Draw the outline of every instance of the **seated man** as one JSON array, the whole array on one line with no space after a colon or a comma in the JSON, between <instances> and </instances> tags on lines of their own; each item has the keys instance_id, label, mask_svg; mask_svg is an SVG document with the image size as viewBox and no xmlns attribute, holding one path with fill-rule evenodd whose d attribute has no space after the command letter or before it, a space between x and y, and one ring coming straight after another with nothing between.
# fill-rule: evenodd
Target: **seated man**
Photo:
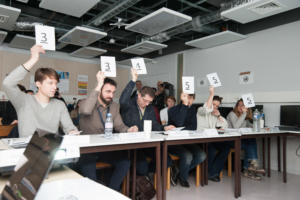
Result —
<instances>
[{"instance_id":1,"label":"seated man","mask_svg":"<svg viewBox=\"0 0 300 200\"><path fill-rule=\"evenodd\" d=\"M189 171L196 167L199 164L205 160L206 155L199 145L195 144L190 144L186 145L169 146L169 152L174 155L179 156L180 159L179 164L179 181L182 187L189 187L188 179ZM184 127L184 130L196 130L197 126L197 121L196 116L197 112L196 108L192 105L195 98L195 94L189 94L181 93L181 103L169 109L168 114L169 121L168 124L177 127Z\"/></svg>"},{"instance_id":2,"label":"seated man","mask_svg":"<svg viewBox=\"0 0 300 200\"><path fill-rule=\"evenodd\" d=\"M214 96L214 87L211 86L209 90L210 94L209 98L203 106L198 109L197 116L197 130L200 130L204 128L213 129L215 128L220 129L224 129L228 127L227 121L220 114L218 108L222 101L222 98L218 96ZM230 149L231 143L229 142L218 142L214 143L208 143L208 167L209 179L216 182L220 181L219 175L223 168L227 158Z\"/></svg>"},{"instance_id":3,"label":"seated man","mask_svg":"<svg viewBox=\"0 0 300 200\"><path fill-rule=\"evenodd\" d=\"M109 78L105 78L103 72L98 72L96 76L98 81L96 88L92 91L88 97L80 102L79 107L79 113L80 115L79 124L84 134L103 134L105 129L105 122L107 113L111 113L113 121L113 129L119 132L137 132L138 128L135 126L128 128L123 122L120 115L119 110L119 105L113 101L113 97L116 90L117 84L115 81ZM96 172L96 163L98 160L112 164L114 168L110 181L108 186L113 189L119 191L122 182L128 171L130 167L130 162L127 155L125 151L118 151L116 152L106 152L91 154L87 154L81 155L79 162L79 167L83 175L93 180L97 181Z\"/></svg>"},{"instance_id":4,"label":"seated man","mask_svg":"<svg viewBox=\"0 0 300 200\"><path fill-rule=\"evenodd\" d=\"M59 77L55 70L51 68L40 68L36 70L34 80L39 91L34 95L26 94L20 91L17 85L19 81L23 80L28 73L37 62L38 62L40 53L45 53L44 49L39 45L34 45L31 49L31 56L29 60L12 71L3 81L3 88L16 110L18 117L18 128L20 137L24 137L32 135L36 129L41 129L49 132L56 133L58 132L59 126L61 124L65 133L70 134L79 134L78 130L73 124L67 109L65 105L60 101L53 98L59 81Z\"/></svg>"},{"instance_id":5,"label":"seated man","mask_svg":"<svg viewBox=\"0 0 300 200\"><path fill-rule=\"evenodd\" d=\"M152 131L161 131L163 130L163 126L158 123L155 116L155 112L153 106L149 104L151 103L155 95L153 89L147 86L143 87L140 92L138 92L137 98L131 98L131 94L133 89L134 89L135 83L138 77L136 70L132 68L131 71L132 79L127 85L123 91L119 100L121 108L121 112L122 118L124 122L127 126L137 126L139 131L144 131L144 120L152 120ZM148 150L142 150L138 151L137 158L137 174L141 175L145 175L149 172L149 168L148 164L146 160L146 155L152 159L153 162L154 158L154 152L147 149ZM175 127L172 126L168 126L164 128L166 130L168 130Z\"/></svg>"}]
</instances>

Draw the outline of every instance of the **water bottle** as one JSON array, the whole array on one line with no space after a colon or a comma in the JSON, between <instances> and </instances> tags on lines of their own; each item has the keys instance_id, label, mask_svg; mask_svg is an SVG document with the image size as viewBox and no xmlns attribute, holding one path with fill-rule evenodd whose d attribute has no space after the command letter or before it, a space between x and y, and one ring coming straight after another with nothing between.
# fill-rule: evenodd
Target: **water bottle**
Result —
<instances>
[{"instance_id":1,"label":"water bottle","mask_svg":"<svg viewBox=\"0 0 300 200\"><path fill-rule=\"evenodd\" d=\"M260 128L263 129L264 128L265 118L265 114L262 112L261 111L260 118Z\"/></svg>"},{"instance_id":2,"label":"water bottle","mask_svg":"<svg viewBox=\"0 0 300 200\"><path fill-rule=\"evenodd\" d=\"M258 110L256 108L255 111L253 113L253 131L255 132L259 132L260 130L260 114Z\"/></svg>"},{"instance_id":3,"label":"water bottle","mask_svg":"<svg viewBox=\"0 0 300 200\"><path fill-rule=\"evenodd\" d=\"M105 129L104 134L105 138L110 138L112 137L113 127L113 121L111 113L107 113L105 124Z\"/></svg>"}]
</instances>

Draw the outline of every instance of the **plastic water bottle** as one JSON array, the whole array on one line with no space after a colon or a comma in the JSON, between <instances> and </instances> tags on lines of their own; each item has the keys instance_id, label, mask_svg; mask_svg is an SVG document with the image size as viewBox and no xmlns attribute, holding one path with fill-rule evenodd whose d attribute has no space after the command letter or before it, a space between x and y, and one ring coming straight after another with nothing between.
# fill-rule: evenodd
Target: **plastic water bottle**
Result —
<instances>
[{"instance_id":1,"label":"plastic water bottle","mask_svg":"<svg viewBox=\"0 0 300 200\"><path fill-rule=\"evenodd\" d=\"M255 132L259 132L260 130L260 114L258 110L256 108L255 111L253 113L253 131Z\"/></svg>"},{"instance_id":2,"label":"plastic water bottle","mask_svg":"<svg viewBox=\"0 0 300 200\"><path fill-rule=\"evenodd\" d=\"M264 127L265 120L265 116L263 112L261 112L260 117L260 128L263 129Z\"/></svg>"},{"instance_id":3,"label":"plastic water bottle","mask_svg":"<svg viewBox=\"0 0 300 200\"><path fill-rule=\"evenodd\" d=\"M105 134L105 138L110 138L112 137L113 127L113 121L111 113L107 113L105 124L105 132L104 130Z\"/></svg>"}]
</instances>

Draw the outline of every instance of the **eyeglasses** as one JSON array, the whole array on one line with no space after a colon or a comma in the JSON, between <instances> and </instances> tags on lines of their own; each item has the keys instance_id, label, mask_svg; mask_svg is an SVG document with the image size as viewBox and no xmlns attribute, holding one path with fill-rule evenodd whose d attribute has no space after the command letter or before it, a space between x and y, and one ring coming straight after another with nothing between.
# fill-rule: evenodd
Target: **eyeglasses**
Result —
<instances>
[{"instance_id":1,"label":"eyeglasses","mask_svg":"<svg viewBox=\"0 0 300 200\"><path fill-rule=\"evenodd\" d=\"M145 99L144 97L141 97L143 101L144 102L148 104L151 104L152 100Z\"/></svg>"}]
</instances>

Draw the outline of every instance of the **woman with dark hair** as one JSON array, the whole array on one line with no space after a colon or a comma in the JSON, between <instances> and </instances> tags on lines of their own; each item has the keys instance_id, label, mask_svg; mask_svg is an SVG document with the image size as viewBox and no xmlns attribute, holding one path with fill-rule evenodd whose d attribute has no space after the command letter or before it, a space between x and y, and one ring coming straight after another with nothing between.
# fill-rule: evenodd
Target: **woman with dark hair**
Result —
<instances>
[{"instance_id":1,"label":"woman with dark hair","mask_svg":"<svg viewBox=\"0 0 300 200\"><path fill-rule=\"evenodd\" d=\"M228 125L226 119L222 117L218 109L222 101L222 97L214 96L214 87L211 86L209 89L210 94L208 99L204 105L198 109L197 116L197 130L208 129L215 129L213 128L221 129L225 129ZM216 182L220 181L219 175L223 168L228 154L230 149L231 144L228 142L219 142L215 143L208 143L208 154L209 180Z\"/></svg>"},{"instance_id":2,"label":"woman with dark hair","mask_svg":"<svg viewBox=\"0 0 300 200\"><path fill-rule=\"evenodd\" d=\"M258 160L256 139L254 138L252 139L243 139L242 142L242 148L245 152L245 156L243 164L243 174L245 177L257 180L261 180L261 177L256 174L260 173L264 174L266 170L262 169L259 169L257 160ZM246 108L244 104L242 99L241 99L239 100L238 100L233 110L228 114L227 119L229 128L235 128L235 129L248 127L252 127L252 111L250 108Z\"/></svg>"},{"instance_id":3,"label":"woman with dark hair","mask_svg":"<svg viewBox=\"0 0 300 200\"><path fill-rule=\"evenodd\" d=\"M160 111L160 116L161 124L163 125L167 125L168 123L168 110L174 106L175 106L176 100L174 96L168 96L165 101L165 104L168 106Z\"/></svg>"}]
</instances>

